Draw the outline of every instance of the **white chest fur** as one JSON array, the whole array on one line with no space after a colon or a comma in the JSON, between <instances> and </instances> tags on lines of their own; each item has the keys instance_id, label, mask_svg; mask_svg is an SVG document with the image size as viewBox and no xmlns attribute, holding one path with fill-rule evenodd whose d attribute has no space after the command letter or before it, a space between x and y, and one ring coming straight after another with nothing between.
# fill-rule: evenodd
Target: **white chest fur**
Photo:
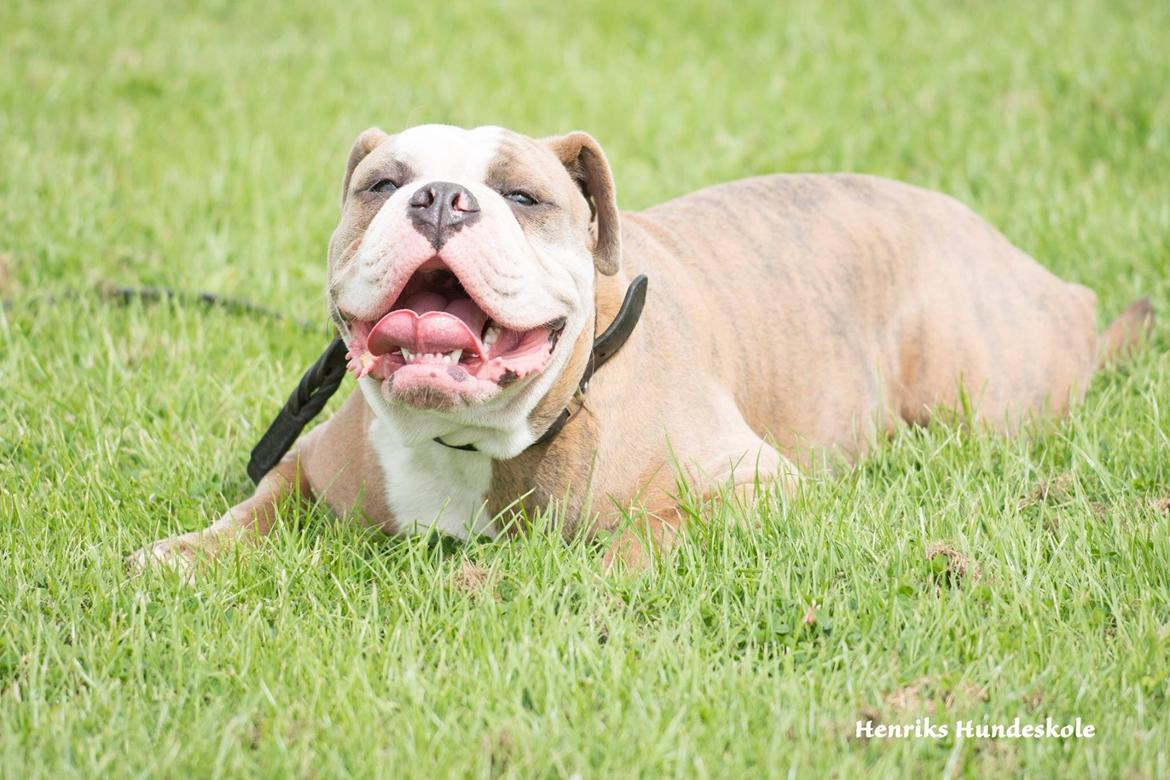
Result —
<instances>
[{"instance_id":1,"label":"white chest fur","mask_svg":"<svg viewBox=\"0 0 1170 780\"><path fill-rule=\"evenodd\" d=\"M387 503L403 533L426 533L433 529L461 539L474 535L495 536L497 532L488 515L485 504L492 471L491 458L485 454L451 449L430 441L408 446L393 428L381 419L376 419L370 427L369 434L383 472Z\"/></svg>"}]
</instances>

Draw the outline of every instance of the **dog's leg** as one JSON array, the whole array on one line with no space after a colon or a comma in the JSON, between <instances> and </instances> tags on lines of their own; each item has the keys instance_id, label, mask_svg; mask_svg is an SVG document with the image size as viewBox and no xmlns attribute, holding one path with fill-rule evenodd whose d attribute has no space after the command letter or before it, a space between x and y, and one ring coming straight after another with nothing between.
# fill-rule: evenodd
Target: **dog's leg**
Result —
<instances>
[{"instance_id":1,"label":"dog's leg","mask_svg":"<svg viewBox=\"0 0 1170 780\"><path fill-rule=\"evenodd\" d=\"M204 529L159 540L137 551L127 559L128 565L137 572L156 566L168 566L179 571L187 578L192 577L200 558L213 558L222 554L240 541L261 538L270 532L275 524L279 504L286 496L295 495L311 501L311 489L300 468L295 450L290 453L262 479L251 497L232 508L213 524Z\"/></svg>"},{"instance_id":2,"label":"dog's leg","mask_svg":"<svg viewBox=\"0 0 1170 780\"><path fill-rule=\"evenodd\" d=\"M685 515L675 503L656 510L647 510L636 519L632 527L628 527L611 543L604 556L602 566L606 574L642 572L649 568L652 560L657 556L668 554L677 544L679 533L685 521Z\"/></svg>"},{"instance_id":3,"label":"dog's leg","mask_svg":"<svg viewBox=\"0 0 1170 780\"><path fill-rule=\"evenodd\" d=\"M737 411L733 419L722 418L723 424L706 436L688 437L694 442L703 442L704 452L679 458L686 480L703 501L719 499L733 501L739 511L750 512L760 491L776 490L786 497L794 495L799 486L799 475L794 465L752 431ZM678 542L681 529L690 515L672 500L649 509L609 547L602 562L605 572L645 570L656 555L666 555Z\"/></svg>"}]
</instances>

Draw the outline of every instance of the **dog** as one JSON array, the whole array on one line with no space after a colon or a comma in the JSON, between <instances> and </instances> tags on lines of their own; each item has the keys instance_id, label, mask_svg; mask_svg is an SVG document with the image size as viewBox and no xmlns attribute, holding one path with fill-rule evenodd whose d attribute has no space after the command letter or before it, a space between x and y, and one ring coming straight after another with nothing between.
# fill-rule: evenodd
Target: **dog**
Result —
<instances>
[{"instance_id":1,"label":"dog","mask_svg":"<svg viewBox=\"0 0 1170 780\"><path fill-rule=\"evenodd\" d=\"M328 302L359 387L330 419L313 429L261 480L254 494L205 529L155 542L131 556L132 566L169 565L189 572L198 560L270 532L285 496L317 501L392 534L439 532L461 538L515 533L526 513L552 508L566 538L618 530L602 565L638 569L674 543L687 516L679 507L679 479L693 496L750 502L765 488L787 496L825 459L856 459L903 424L923 425L943 410L962 408L985 427L1011 433L1027 418L1061 415L1081 396L1098 366L1141 340L1153 322L1147 299L1131 304L1103 334L1096 327L1096 294L1050 273L969 209L947 196L881 178L845 174L771 175L714 186L637 213L619 212L612 172L600 145L584 131L538 140L502 128L425 125L392 135L374 127L363 132L350 150L343 180L340 221L328 245ZM635 323L622 311L639 276L649 279L644 309ZM625 340L613 354L600 354L593 342L618 318Z\"/></svg>"}]
</instances>

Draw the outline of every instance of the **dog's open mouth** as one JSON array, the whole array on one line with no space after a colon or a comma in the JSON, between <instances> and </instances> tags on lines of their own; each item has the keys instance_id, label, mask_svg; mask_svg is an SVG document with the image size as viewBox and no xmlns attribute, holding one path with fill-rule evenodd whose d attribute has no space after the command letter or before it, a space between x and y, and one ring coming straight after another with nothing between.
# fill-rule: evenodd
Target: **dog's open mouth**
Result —
<instances>
[{"instance_id":1,"label":"dog's open mouth","mask_svg":"<svg viewBox=\"0 0 1170 780\"><path fill-rule=\"evenodd\" d=\"M462 285L454 273L439 260L426 262L409 280L388 313L375 322L350 321L349 370L358 378L369 375L383 380L395 375L395 386L405 379L415 379L434 390L467 391L485 382L500 388L543 370L549 362L564 324L562 320L525 331L511 330L492 320Z\"/></svg>"}]
</instances>

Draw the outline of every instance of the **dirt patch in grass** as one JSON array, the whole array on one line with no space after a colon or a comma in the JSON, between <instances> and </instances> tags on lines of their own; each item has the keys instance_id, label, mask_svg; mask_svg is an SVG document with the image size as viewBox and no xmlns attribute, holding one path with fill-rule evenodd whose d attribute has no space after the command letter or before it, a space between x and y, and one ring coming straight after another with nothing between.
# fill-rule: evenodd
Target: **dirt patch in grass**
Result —
<instances>
[{"instance_id":1,"label":"dirt patch in grass","mask_svg":"<svg viewBox=\"0 0 1170 780\"><path fill-rule=\"evenodd\" d=\"M498 777L506 772L513 759L514 743L511 733L507 728L502 728L494 732L485 735L482 741L483 750L488 754L491 766L491 777Z\"/></svg>"},{"instance_id":2,"label":"dirt patch in grass","mask_svg":"<svg viewBox=\"0 0 1170 780\"><path fill-rule=\"evenodd\" d=\"M950 710L956 707L963 707L988 700L988 692L986 688L968 680L962 680L952 685L945 685L933 677L922 677L906 685L893 690L884 696L882 711L891 717L920 716L924 714L934 714L942 709Z\"/></svg>"},{"instance_id":3,"label":"dirt patch in grass","mask_svg":"<svg viewBox=\"0 0 1170 780\"><path fill-rule=\"evenodd\" d=\"M961 770L966 765L972 767L971 775L986 777L1020 777L1019 747L1014 743L998 740L980 740L975 743L970 761L965 762L960 758L960 763L956 768L963 777L968 773Z\"/></svg>"},{"instance_id":4,"label":"dirt patch in grass","mask_svg":"<svg viewBox=\"0 0 1170 780\"><path fill-rule=\"evenodd\" d=\"M1038 688L1028 692L1024 697L1023 701L1029 712L1037 712L1045 699L1045 695L1042 689Z\"/></svg>"},{"instance_id":5,"label":"dirt patch in grass","mask_svg":"<svg viewBox=\"0 0 1170 780\"><path fill-rule=\"evenodd\" d=\"M933 714L940 708L951 709L957 706L964 706L987 700L988 696L986 689L970 681L963 680L952 686L942 685L932 677L924 677L891 692L885 696L885 708L896 715L922 713Z\"/></svg>"},{"instance_id":6,"label":"dirt patch in grass","mask_svg":"<svg viewBox=\"0 0 1170 780\"><path fill-rule=\"evenodd\" d=\"M930 699L929 678L922 678L886 694L884 698L885 708L894 714L917 713L934 713L934 702Z\"/></svg>"},{"instance_id":7,"label":"dirt patch in grass","mask_svg":"<svg viewBox=\"0 0 1170 780\"><path fill-rule=\"evenodd\" d=\"M473 564L463 564L455 575L454 584L458 591L470 598L477 598L483 596L495 596L495 590L490 570L484 567Z\"/></svg>"},{"instance_id":8,"label":"dirt patch in grass","mask_svg":"<svg viewBox=\"0 0 1170 780\"><path fill-rule=\"evenodd\" d=\"M947 542L937 542L926 545L924 556L935 577L945 584L953 586L966 582L976 583L982 575L982 569L976 561Z\"/></svg>"},{"instance_id":9,"label":"dirt patch in grass","mask_svg":"<svg viewBox=\"0 0 1170 780\"><path fill-rule=\"evenodd\" d=\"M1070 500L1074 495L1074 479L1071 473L1062 473L1050 479L1041 480L1034 485L1025 496L1018 501L1018 508L1022 509L1043 504L1062 504Z\"/></svg>"},{"instance_id":10,"label":"dirt patch in grass","mask_svg":"<svg viewBox=\"0 0 1170 780\"><path fill-rule=\"evenodd\" d=\"M886 693L879 706L863 708L858 714L858 720L889 724L912 723L918 717L935 716L941 712L972 706L989 700L990 696L986 688L968 680L962 680L950 685L940 682L937 678L928 676L915 680Z\"/></svg>"}]
</instances>

